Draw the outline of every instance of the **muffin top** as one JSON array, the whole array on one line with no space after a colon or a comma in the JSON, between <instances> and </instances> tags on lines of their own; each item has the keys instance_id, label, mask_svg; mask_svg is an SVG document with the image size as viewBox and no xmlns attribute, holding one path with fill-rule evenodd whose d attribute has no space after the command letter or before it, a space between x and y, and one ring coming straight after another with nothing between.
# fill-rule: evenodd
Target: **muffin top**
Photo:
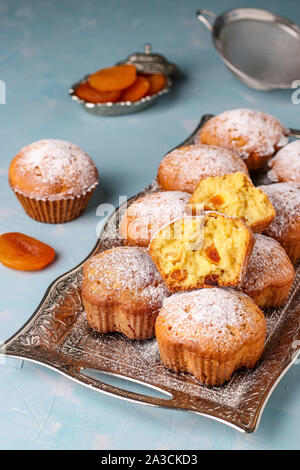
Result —
<instances>
[{"instance_id":1,"label":"muffin top","mask_svg":"<svg viewBox=\"0 0 300 470\"><path fill-rule=\"evenodd\" d=\"M21 149L11 162L9 170L9 182L13 189L28 197L53 200L79 196L84 194L98 184L98 174L97 169L92 160L84 151L74 144L69 142L55 139L45 139L33 143Z\"/></svg>"},{"instance_id":2,"label":"muffin top","mask_svg":"<svg viewBox=\"0 0 300 470\"><path fill-rule=\"evenodd\" d=\"M282 246L275 239L259 234L255 234L255 242L248 266L246 274L243 280L242 289L248 294L261 290L269 286L282 286L291 282L294 276L294 268L287 254Z\"/></svg>"},{"instance_id":3,"label":"muffin top","mask_svg":"<svg viewBox=\"0 0 300 470\"><path fill-rule=\"evenodd\" d=\"M210 119L202 128L199 132L196 138L196 142L218 145L236 151L245 160L252 154L259 156L272 156L277 149L285 145L288 141L287 137L288 131L277 119L270 115L259 111L248 109L234 109L222 113Z\"/></svg>"},{"instance_id":4,"label":"muffin top","mask_svg":"<svg viewBox=\"0 0 300 470\"><path fill-rule=\"evenodd\" d=\"M121 236L131 242L143 246L148 246L151 238L157 230L166 224L184 215L186 206L189 202L190 194L179 191L163 191L149 194L136 200L129 206L122 219L120 227Z\"/></svg>"},{"instance_id":5,"label":"muffin top","mask_svg":"<svg viewBox=\"0 0 300 470\"><path fill-rule=\"evenodd\" d=\"M283 147L269 162L269 166L271 169L268 173L269 179L274 182L291 182L300 183L300 140L296 140Z\"/></svg>"},{"instance_id":6,"label":"muffin top","mask_svg":"<svg viewBox=\"0 0 300 470\"><path fill-rule=\"evenodd\" d=\"M296 185L291 183L276 183L272 184L259 186L268 196L274 207L276 212L276 215L268 228L263 232L267 235L279 239L288 239L299 238L300 208L300 191Z\"/></svg>"},{"instance_id":7,"label":"muffin top","mask_svg":"<svg viewBox=\"0 0 300 470\"><path fill-rule=\"evenodd\" d=\"M193 345L204 354L206 352L219 354L237 350L244 344L250 342L264 329L265 321L263 313L248 296L232 289L216 288L205 288L191 292L175 294L164 300L163 306L158 316L156 328L161 328L170 339L193 348Z\"/></svg>"},{"instance_id":8,"label":"muffin top","mask_svg":"<svg viewBox=\"0 0 300 470\"><path fill-rule=\"evenodd\" d=\"M193 193L200 180L209 176L219 176L240 171L249 176L247 168L242 159L235 153L226 149L211 145L206 145L196 144L184 146L174 150L165 156L161 162L158 171L158 180L162 187L167 190L178 190Z\"/></svg>"},{"instance_id":9,"label":"muffin top","mask_svg":"<svg viewBox=\"0 0 300 470\"><path fill-rule=\"evenodd\" d=\"M156 267L146 249L135 247L127 247L123 246L110 249L92 257L85 264L83 270L83 292L86 298L95 303L106 301L120 303L129 308L135 303L135 313L149 313L149 308L153 311L161 307L162 301L169 293Z\"/></svg>"}]
</instances>

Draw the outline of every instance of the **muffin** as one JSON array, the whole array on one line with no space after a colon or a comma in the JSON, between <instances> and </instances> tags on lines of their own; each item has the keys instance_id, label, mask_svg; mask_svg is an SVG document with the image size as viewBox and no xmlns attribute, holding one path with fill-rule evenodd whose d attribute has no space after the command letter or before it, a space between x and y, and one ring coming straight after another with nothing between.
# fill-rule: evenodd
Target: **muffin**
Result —
<instances>
[{"instance_id":1,"label":"muffin","mask_svg":"<svg viewBox=\"0 0 300 470\"><path fill-rule=\"evenodd\" d=\"M221 385L228 381L235 371L243 367L248 369L253 368L260 358L263 350L266 331L266 321L262 312L249 297L244 294L229 289L211 288L173 295L164 301L156 322L155 330L162 362L167 368L177 372L186 372L192 374L202 383L209 386Z\"/></svg>"},{"instance_id":2,"label":"muffin","mask_svg":"<svg viewBox=\"0 0 300 470\"><path fill-rule=\"evenodd\" d=\"M212 118L206 122L195 138L195 143L200 143L210 145L215 145L229 149L236 152L245 162L250 171L258 171L266 166L267 162L274 154L279 149L288 143L288 130L276 119L272 116L262 112L248 109L234 109L222 113Z\"/></svg>"},{"instance_id":3,"label":"muffin","mask_svg":"<svg viewBox=\"0 0 300 470\"><path fill-rule=\"evenodd\" d=\"M275 210L267 196L263 191L255 187L250 180L244 173L237 172L231 174L222 176L210 177L201 180L190 199L188 207L188 211L197 212L199 206L204 206L204 210L214 210L226 215L240 218L251 228L253 232L261 232L267 228L275 217Z\"/></svg>"},{"instance_id":4,"label":"muffin","mask_svg":"<svg viewBox=\"0 0 300 470\"><path fill-rule=\"evenodd\" d=\"M91 159L85 152L75 145L69 142L55 139L45 139L33 143L21 149L11 162L9 170L9 182L11 187L28 215L39 222L62 223L76 218L84 211L99 181L96 167Z\"/></svg>"},{"instance_id":5,"label":"muffin","mask_svg":"<svg viewBox=\"0 0 300 470\"><path fill-rule=\"evenodd\" d=\"M122 218L120 226L120 236L125 239L127 244L147 247L153 234L159 229L166 224L184 215L186 204L189 202L190 194L179 191L166 191L149 194L134 201L126 211Z\"/></svg>"},{"instance_id":6,"label":"muffin","mask_svg":"<svg viewBox=\"0 0 300 470\"><path fill-rule=\"evenodd\" d=\"M275 218L269 226L264 232L265 235L275 238L284 248L293 263L296 263L300 258L300 189L295 184L289 183L277 183L269 185L263 185L259 187L267 194L275 209L276 213Z\"/></svg>"},{"instance_id":7,"label":"muffin","mask_svg":"<svg viewBox=\"0 0 300 470\"><path fill-rule=\"evenodd\" d=\"M198 144L199 145L187 145L174 150L164 157L159 166L157 177L159 183L163 189L173 191L178 190L192 193L200 181L204 178L211 176L219 176L240 171L249 176L246 164L243 161L237 154L229 150L218 147Z\"/></svg>"},{"instance_id":8,"label":"muffin","mask_svg":"<svg viewBox=\"0 0 300 470\"><path fill-rule=\"evenodd\" d=\"M175 292L195 289L212 286L239 286L242 282L253 246L254 241L252 232L242 220L225 216L216 212L206 212L204 216L198 217L185 217L165 226L155 234L150 243L149 251L170 292Z\"/></svg>"},{"instance_id":9,"label":"muffin","mask_svg":"<svg viewBox=\"0 0 300 470\"><path fill-rule=\"evenodd\" d=\"M283 247L274 239L260 234L256 234L254 247L250 259L247 271L241 287L242 291L252 298L255 303L261 308L275 308L282 307L285 303L293 283L295 272L291 262Z\"/></svg>"},{"instance_id":10,"label":"muffin","mask_svg":"<svg viewBox=\"0 0 300 470\"><path fill-rule=\"evenodd\" d=\"M269 179L274 182L290 182L300 184L300 140L296 140L283 147L269 162L269 166L271 169L268 173Z\"/></svg>"},{"instance_id":11,"label":"muffin","mask_svg":"<svg viewBox=\"0 0 300 470\"><path fill-rule=\"evenodd\" d=\"M136 339L140 340L149 339L154 336L154 325L159 310L165 297L169 295L168 291L151 258L145 249L136 247L117 247L95 255L85 263L83 270L82 298L88 324L93 329L101 333L116 332L122 333L130 339Z\"/></svg>"}]
</instances>

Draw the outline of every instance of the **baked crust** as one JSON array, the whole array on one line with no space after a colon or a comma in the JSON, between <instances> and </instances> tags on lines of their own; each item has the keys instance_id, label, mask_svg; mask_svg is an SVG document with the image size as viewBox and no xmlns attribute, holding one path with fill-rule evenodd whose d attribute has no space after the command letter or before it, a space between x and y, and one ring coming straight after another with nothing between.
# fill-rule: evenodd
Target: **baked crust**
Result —
<instances>
[{"instance_id":1,"label":"baked crust","mask_svg":"<svg viewBox=\"0 0 300 470\"><path fill-rule=\"evenodd\" d=\"M243 292L250 296L257 305L261 308L278 308L284 305L293 283L295 271L290 259L282 246L274 239L260 234L256 234L254 247L250 259L245 277L241 288Z\"/></svg>"},{"instance_id":2,"label":"baked crust","mask_svg":"<svg viewBox=\"0 0 300 470\"><path fill-rule=\"evenodd\" d=\"M219 176L240 171L249 176L248 170L246 165L240 157L235 153L229 150L220 148L221 147L197 144L184 146L174 150L164 157L159 166L157 177L159 183L163 189L174 191L184 191L189 193L193 192L200 181L204 178L211 176Z\"/></svg>"},{"instance_id":3,"label":"baked crust","mask_svg":"<svg viewBox=\"0 0 300 470\"><path fill-rule=\"evenodd\" d=\"M282 148L269 162L269 166L270 170L268 173L268 177L271 181L276 182L290 182L300 184L300 140L296 140L291 142Z\"/></svg>"},{"instance_id":4,"label":"baked crust","mask_svg":"<svg viewBox=\"0 0 300 470\"><path fill-rule=\"evenodd\" d=\"M287 136L289 132L279 121L272 116L262 112L248 109L234 109L222 113L212 118L203 125L194 141L209 145L215 145L235 151L245 162L249 170L255 172L260 170L265 167L268 161L274 154L277 150L286 145L288 141Z\"/></svg>"},{"instance_id":5,"label":"baked crust","mask_svg":"<svg viewBox=\"0 0 300 470\"><path fill-rule=\"evenodd\" d=\"M276 213L275 218L264 232L264 234L276 239L284 248L293 263L297 263L300 258L300 190L295 183L275 183L270 185L263 185L259 187L267 194L275 209Z\"/></svg>"},{"instance_id":6,"label":"baked crust","mask_svg":"<svg viewBox=\"0 0 300 470\"><path fill-rule=\"evenodd\" d=\"M121 332L131 339L148 339L154 337L154 326L155 320L164 298L169 295L166 287L149 255L145 249L134 247L117 247L96 255L87 261L83 268L82 298L89 326L99 332L104 333L116 331Z\"/></svg>"},{"instance_id":7,"label":"baked crust","mask_svg":"<svg viewBox=\"0 0 300 470\"><path fill-rule=\"evenodd\" d=\"M187 372L193 374L199 381L209 386L221 385L230 379L234 372L242 367L253 368L261 356L264 345L266 330L266 322L263 313L248 296L230 289L212 288L172 295L165 301L156 321L155 331L161 358L164 366L176 372Z\"/></svg>"},{"instance_id":8,"label":"baked crust","mask_svg":"<svg viewBox=\"0 0 300 470\"><path fill-rule=\"evenodd\" d=\"M147 247L154 233L166 224L176 219L185 215L185 209L190 197L190 194L180 191L164 191L149 194L134 201L128 208L122 218L120 226L120 235L125 240L126 244Z\"/></svg>"},{"instance_id":9,"label":"baked crust","mask_svg":"<svg viewBox=\"0 0 300 470\"><path fill-rule=\"evenodd\" d=\"M97 169L90 157L77 146L69 142L53 139L44 139L24 147L13 159L9 168L9 184L28 215L38 221L48 223L63 223L74 219L84 212L95 189L99 182Z\"/></svg>"},{"instance_id":10,"label":"baked crust","mask_svg":"<svg viewBox=\"0 0 300 470\"><path fill-rule=\"evenodd\" d=\"M240 285L245 275L254 242L253 233L242 220L225 216L216 212L206 212L203 216L182 218L167 225L155 234L149 245L149 251L170 292L178 292L214 286L223 287Z\"/></svg>"}]
</instances>

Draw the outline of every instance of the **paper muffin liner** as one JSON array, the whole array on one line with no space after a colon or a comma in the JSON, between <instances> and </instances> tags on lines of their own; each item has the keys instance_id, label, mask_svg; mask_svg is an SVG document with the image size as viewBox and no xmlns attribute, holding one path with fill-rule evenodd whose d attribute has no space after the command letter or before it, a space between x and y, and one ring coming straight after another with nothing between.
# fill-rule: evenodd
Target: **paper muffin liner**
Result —
<instances>
[{"instance_id":1,"label":"paper muffin liner","mask_svg":"<svg viewBox=\"0 0 300 470\"><path fill-rule=\"evenodd\" d=\"M96 187L100 183L97 181L94 185L81 195L74 197L62 198L53 200L47 199L42 199L30 197L25 195L14 188L12 188L16 196L27 214L36 221L47 223L62 223L70 221L80 216L85 210L91 198Z\"/></svg>"},{"instance_id":2,"label":"paper muffin liner","mask_svg":"<svg viewBox=\"0 0 300 470\"><path fill-rule=\"evenodd\" d=\"M202 383L208 386L220 386L229 381L233 373L242 367L253 368L260 357L264 343L262 342L252 346L251 353L248 348L242 348L239 352L235 353L231 361L222 361L222 357L207 358L190 351L181 344L174 343L157 336L158 343L161 359L165 367L176 372L187 372L193 375Z\"/></svg>"},{"instance_id":3,"label":"paper muffin liner","mask_svg":"<svg viewBox=\"0 0 300 470\"><path fill-rule=\"evenodd\" d=\"M87 321L90 327L100 333L118 332L122 333L130 339L135 340L141 340L150 339L155 336L155 323L158 312L151 313L146 315L140 314L129 313L125 311L119 306L113 305L108 305L105 309L102 305L100 309L100 307L91 303L83 298L83 302L85 309Z\"/></svg>"}]
</instances>

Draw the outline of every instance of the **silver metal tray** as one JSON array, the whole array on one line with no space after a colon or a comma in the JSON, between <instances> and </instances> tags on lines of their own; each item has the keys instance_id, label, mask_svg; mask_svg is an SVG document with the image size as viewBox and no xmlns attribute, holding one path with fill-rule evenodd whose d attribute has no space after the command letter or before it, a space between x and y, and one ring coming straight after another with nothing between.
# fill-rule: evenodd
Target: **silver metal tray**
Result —
<instances>
[{"instance_id":1,"label":"silver metal tray","mask_svg":"<svg viewBox=\"0 0 300 470\"><path fill-rule=\"evenodd\" d=\"M189 411L215 419L231 426L241 431L252 432L257 428L263 410L272 391L291 365L296 359L300 351L300 265L297 269L294 284L285 307L267 311L267 337L264 352L261 360L255 369L235 373L230 382L223 386L210 388L202 385L190 375L173 373L162 366L159 355L156 340L146 341L129 341L122 335L117 333L104 335L92 331L87 325L80 295L82 276L82 266L85 260L81 264L57 279L49 286L40 304L32 316L21 329L2 345L0 353L45 365L79 383L97 391L142 404ZM97 371L120 377L129 381L144 385L163 393L166 398L159 398L122 389L90 376ZM122 243L117 234L117 228L121 207L110 218L106 224L96 245L88 257ZM211 115L205 115L192 135L183 144L192 143L196 132ZM149 187L132 199L133 200L143 194L157 190L159 185L154 181ZM266 182L265 175L261 174L257 183Z\"/></svg>"}]
</instances>

